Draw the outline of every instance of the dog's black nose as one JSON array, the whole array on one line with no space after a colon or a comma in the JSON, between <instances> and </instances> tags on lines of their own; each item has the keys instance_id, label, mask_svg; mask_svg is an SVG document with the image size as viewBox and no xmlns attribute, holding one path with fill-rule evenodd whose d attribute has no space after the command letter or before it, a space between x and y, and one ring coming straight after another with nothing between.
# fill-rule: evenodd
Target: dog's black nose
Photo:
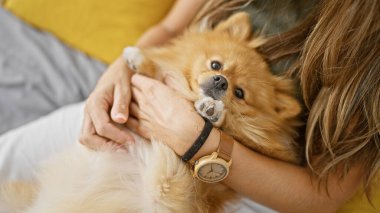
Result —
<instances>
[{"instance_id":1,"label":"dog's black nose","mask_svg":"<svg viewBox=\"0 0 380 213\"><path fill-rule=\"evenodd\" d=\"M213 77L214 82L214 87L217 91L218 90L226 91L228 87L228 83L225 77L224 77L220 75L216 75L214 76Z\"/></svg>"},{"instance_id":2,"label":"dog's black nose","mask_svg":"<svg viewBox=\"0 0 380 213\"><path fill-rule=\"evenodd\" d=\"M202 90L204 95L211 97L216 100L221 100L221 99L225 94L227 90L228 86L228 82L226 78L224 76L220 75L213 75L215 76L211 76L204 81L200 86Z\"/></svg>"}]
</instances>

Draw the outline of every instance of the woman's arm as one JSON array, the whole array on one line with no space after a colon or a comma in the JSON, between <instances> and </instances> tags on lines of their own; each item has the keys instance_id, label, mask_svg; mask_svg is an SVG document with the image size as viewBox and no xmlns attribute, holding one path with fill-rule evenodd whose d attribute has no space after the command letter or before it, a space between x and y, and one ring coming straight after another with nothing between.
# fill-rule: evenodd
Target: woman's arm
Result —
<instances>
[{"instance_id":1,"label":"woman's arm","mask_svg":"<svg viewBox=\"0 0 380 213\"><path fill-rule=\"evenodd\" d=\"M323 185L318 190L318 182L316 178L311 177L310 172L305 168L270 158L255 152L236 142L232 154L232 163L229 176L224 182L230 187L256 201L281 212L334 212L349 199L353 196L361 179L360 167L353 168L346 177L341 179L334 175L330 176L327 187L330 194L326 193ZM184 99L173 90L155 80L139 75L133 75L132 80L132 91L136 103L131 103L131 112L132 118L126 123L129 127L138 133L148 138L153 137L160 139L173 149L179 155L183 155L196 139L201 131L204 124L203 119L196 113L192 104ZM216 151L219 143L219 132L214 129L204 145L193 159L204 156Z\"/></svg>"},{"instance_id":2,"label":"woman's arm","mask_svg":"<svg viewBox=\"0 0 380 213\"><path fill-rule=\"evenodd\" d=\"M281 212L334 212L354 195L361 180L361 172L359 167L353 168L346 177L341 179L334 175L329 176L327 187L329 194L325 192L325 185L321 185L320 189L318 189L318 181L315 177L311 177L310 172L305 168L263 156L249 149L236 142L234 148L232 155L233 162L230 169L230 174L224 182L232 188L258 202L277 210Z\"/></svg>"},{"instance_id":3,"label":"woman's arm","mask_svg":"<svg viewBox=\"0 0 380 213\"><path fill-rule=\"evenodd\" d=\"M189 25L201 7L205 4L206 0L177 0L175 4L165 18L156 25L152 27L148 30L142 35L137 43L138 46L149 46L161 44L167 41L181 32Z\"/></svg>"}]
</instances>

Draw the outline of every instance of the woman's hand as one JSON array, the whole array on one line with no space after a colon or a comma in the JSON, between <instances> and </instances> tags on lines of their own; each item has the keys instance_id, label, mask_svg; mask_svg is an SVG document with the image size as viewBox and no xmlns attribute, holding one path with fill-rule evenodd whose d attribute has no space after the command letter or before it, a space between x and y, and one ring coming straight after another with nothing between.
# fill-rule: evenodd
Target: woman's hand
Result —
<instances>
[{"instance_id":1,"label":"woman's hand","mask_svg":"<svg viewBox=\"0 0 380 213\"><path fill-rule=\"evenodd\" d=\"M96 87L87 100L84 112L84 122L81 134L80 142L84 145L95 150L104 145L108 142L112 142L120 144L127 142L133 141L133 137L127 133L126 128L123 124L128 120L129 114L129 105L131 98L130 81L131 73L123 59L120 57L111 65L99 80Z\"/></svg>"},{"instance_id":2,"label":"woman's hand","mask_svg":"<svg viewBox=\"0 0 380 213\"><path fill-rule=\"evenodd\" d=\"M175 151L179 155L183 155L193 143L199 135L202 130L204 125L204 121L195 110L193 104L182 97L178 93L162 83L156 80L140 75L134 75L131 80L132 84L133 101L130 106L130 112L131 116L127 122L127 126L132 130L146 138L155 138L165 143ZM208 138L213 142L206 142L199 152L199 155L204 155L216 150L218 142L219 132L214 129Z\"/></svg>"}]
</instances>

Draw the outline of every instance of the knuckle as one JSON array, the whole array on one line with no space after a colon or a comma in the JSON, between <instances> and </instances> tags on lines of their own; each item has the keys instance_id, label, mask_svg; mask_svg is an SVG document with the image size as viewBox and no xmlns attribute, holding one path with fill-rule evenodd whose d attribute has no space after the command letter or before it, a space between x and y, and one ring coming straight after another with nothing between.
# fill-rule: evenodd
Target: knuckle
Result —
<instances>
[{"instance_id":1,"label":"knuckle","mask_svg":"<svg viewBox=\"0 0 380 213\"><path fill-rule=\"evenodd\" d=\"M91 109L92 109L93 106L96 106L97 99L96 101L95 95L89 95L91 96L87 99L85 108L89 111Z\"/></svg>"},{"instance_id":2,"label":"knuckle","mask_svg":"<svg viewBox=\"0 0 380 213\"><path fill-rule=\"evenodd\" d=\"M94 100L97 93L95 92L97 91L93 91L89 96L86 102L89 103L90 103Z\"/></svg>"},{"instance_id":3,"label":"knuckle","mask_svg":"<svg viewBox=\"0 0 380 213\"><path fill-rule=\"evenodd\" d=\"M106 133L107 135L108 127L108 123L104 124L99 124L96 128L96 132L100 135L105 136Z\"/></svg>"},{"instance_id":4,"label":"knuckle","mask_svg":"<svg viewBox=\"0 0 380 213\"><path fill-rule=\"evenodd\" d=\"M83 140L87 142L91 142L95 136L96 135L88 134L84 134L83 136Z\"/></svg>"},{"instance_id":5,"label":"knuckle","mask_svg":"<svg viewBox=\"0 0 380 213\"><path fill-rule=\"evenodd\" d=\"M79 142L82 144L84 144L86 141L84 136L82 134L79 138Z\"/></svg>"},{"instance_id":6,"label":"knuckle","mask_svg":"<svg viewBox=\"0 0 380 213\"><path fill-rule=\"evenodd\" d=\"M155 95L156 87L153 85L149 85L149 86L146 91L146 95L150 97L154 97Z\"/></svg>"},{"instance_id":7,"label":"knuckle","mask_svg":"<svg viewBox=\"0 0 380 213\"><path fill-rule=\"evenodd\" d=\"M102 95L98 93L94 93L92 96L92 97L89 101L90 104L93 105L97 103L98 101L99 103L99 101L102 97Z\"/></svg>"},{"instance_id":8,"label":"knuckle","mask_svg":"<svg viewBox=\"0 0 380 213\"><path fill-rule=\"evenodd\" d=\"M80 143L87 146L91 140L88 138L91 138L87 135L81 135L79 139Z\"/></svg>"}]
</instances>

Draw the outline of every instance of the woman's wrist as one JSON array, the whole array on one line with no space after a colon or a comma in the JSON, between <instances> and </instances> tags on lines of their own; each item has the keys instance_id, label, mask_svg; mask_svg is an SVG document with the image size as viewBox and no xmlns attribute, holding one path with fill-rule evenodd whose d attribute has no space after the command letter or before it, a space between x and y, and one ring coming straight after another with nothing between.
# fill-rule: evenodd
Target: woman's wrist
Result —
<instances>
[{"instance_id":1,"label":"woman's wrist","mask_svg":"<svg viewBox=\"0 0 380 213\"><path fill-rule=\"evenodd\" d=\"M158 24L154 26L153 26L142 35L136 44L137 46L142 47L159 45L164 43L175 36L176 32L167 27L162 24Z\"/></svg>"},{"instance_id":2,"label":"woman's wrist","mask_svg":"<svg viewBox=\"0 0 380 213\"><path fill-rule=\"evenodd\" d=\"M201 147L194 155L190 160L190 162L193 162L204 156L209 155L214 152L217 151L219 145L220 139L220 135L221 133L219 129L213 127L206 140ZM189 135L188 135L184 138L192 138L191 141L188 141L187 144L181 152L179 152L179 155L182 156L187 152L197 139L200 135L205 126L205 122L203 118L201 116L197 115L198 116L195 116L191 123L193 123L188 127L190 128L194 130L195 131L188 131Z\"/></svg>"},{"instance_id":3,"label":"woman's wrist","mask_svg":"<svg viewBox=\"0 0 380 213\"><path fill-rule=\"evenodd\" d=\"M202 157L210 154L218 149L220 138L220 132L218 129L214 128L213 128L210 133L208 137L203 145L200 149L193 157L191 160L192 161L198 160L198 159Z\"/></svg>"}]
</instances>

